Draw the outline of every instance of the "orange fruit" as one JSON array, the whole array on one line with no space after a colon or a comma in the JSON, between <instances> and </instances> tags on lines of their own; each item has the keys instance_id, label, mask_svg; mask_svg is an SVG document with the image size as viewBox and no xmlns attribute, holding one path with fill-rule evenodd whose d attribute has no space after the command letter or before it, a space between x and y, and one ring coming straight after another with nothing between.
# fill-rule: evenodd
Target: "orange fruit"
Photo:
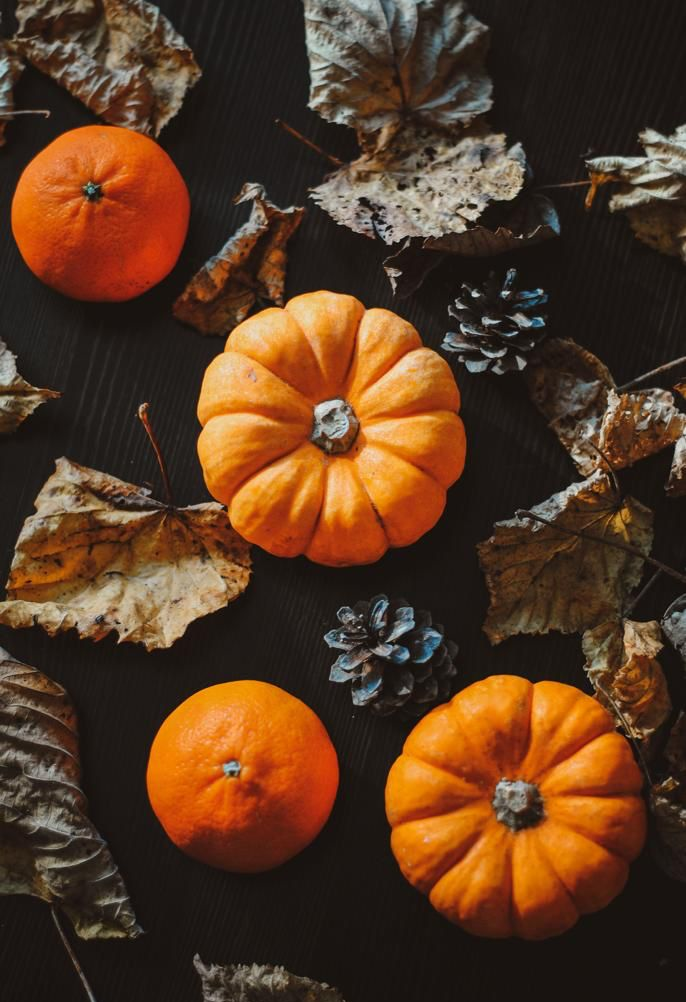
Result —
<instances>
[{"instance_id":1,"label":"orange fruit","mask_svg":"<svg viewBox=\"0 0 686 1002\"><path fill-rule=\"evenodd\" d=\"M162 148L150 138L124 128L96 125L71 130L58 137L30 162L19 179L12 205L12 230L21 255L32 272L46 284L72 298L94 301L120 301L136 297L163 279L176 263L186 236L190 211L189 192L177 168Z\"/></svg>"},{"instance_id":2,"label":"orange fruit","mask_svg":"<svg viewBox=\"0 0 686 1002\"><path fill-rule=\"evenodd\" d=\"M215 685L194 694L173 711L162 724L152 744L147 773L147 787L151 806L170 839L187 854L208 864L235 872L259 872L277 867L305 848L318 834L329 817L336 796L339 775L336 751L321 721L306 704L276 686L258 681L236 681Z\"/></svg>"}]
</instances>

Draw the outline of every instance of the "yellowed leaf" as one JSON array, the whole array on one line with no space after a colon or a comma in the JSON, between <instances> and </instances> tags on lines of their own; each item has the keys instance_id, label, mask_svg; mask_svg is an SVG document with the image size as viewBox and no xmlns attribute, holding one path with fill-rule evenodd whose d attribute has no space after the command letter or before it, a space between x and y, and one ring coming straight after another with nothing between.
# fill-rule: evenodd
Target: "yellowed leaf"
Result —
<instances>
[{"instance_id":1,"label":"yellowed leaf","mask_svg":"<svg viewBox=\"0 0 686 1002\"><path fill-rule=\"evenodd\" d=\"M0 339L0 435L5 435L15 431L19 425L43 403L51 399L59 398L62 394L53 390L36 388L21 377L17 370L16 357L9 349L2 339Z\"/></svg>"}]
</instances>

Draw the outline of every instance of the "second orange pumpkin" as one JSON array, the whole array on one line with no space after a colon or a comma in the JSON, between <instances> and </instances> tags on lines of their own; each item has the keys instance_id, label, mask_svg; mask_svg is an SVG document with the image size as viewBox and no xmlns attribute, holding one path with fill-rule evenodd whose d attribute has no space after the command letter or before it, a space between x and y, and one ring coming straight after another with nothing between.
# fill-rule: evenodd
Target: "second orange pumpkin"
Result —
<instances>
[{"instance_id":1,"label":"second orange pumpkin","mask_svg":"<svg viewBox=\"0 0 686 1002\"><path fill-rule=\"evenodd\" d=\"M331 565L365 564L378 560L388 548L412 544L436 523L444 508L447 488L459 478L465 462L465 433L459 414L460 394L447 362L423 344L414 326L386 309L367 309L352 296L320 291L295 297L282 309L267 309L239 325L228 338L224 354L214 359L205 374L197 412L203 428L197 448L208 488L215 498L227 505L232 525L246 539L281 557L304 554L316 562Z\"/></svg>"}]
</instances>

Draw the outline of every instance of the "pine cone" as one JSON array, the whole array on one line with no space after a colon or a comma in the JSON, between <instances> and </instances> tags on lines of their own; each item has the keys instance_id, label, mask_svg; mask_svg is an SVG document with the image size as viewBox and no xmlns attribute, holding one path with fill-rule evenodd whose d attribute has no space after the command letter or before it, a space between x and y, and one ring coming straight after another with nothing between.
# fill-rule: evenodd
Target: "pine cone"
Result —
<instances>
[{"instance_id":1,"label":"pine cone","mask_svg":"<svg viewBox=\"0 0 686 1002\"><path fill-rule=\"evenodd\" d=\"M384 594L367 601L360 601L353 607L344 607L338 610L337 617L341 626L327 633L324 638L328 646L343 651L331 668L330 680L334 682L352 682L352 702L357 706L370 706L371 711L379 715L389 715L400 709L402 716L419 717L435 704L450 698L451 680L457 670L453 662L458 650L456 643L444 639L443 626L432 623L431 615L425 611L415 612L405 599L390 600Z\"/></svg>"},{"instance_id":2,"label":"pine cone","mask_svg":"<svg viewBox=\"0 0 686 1002\"><path fill-rule=\"evenodd\" d=\"M536 312L549 298L541 288L531 291L516 291L514 287L517 274L516 269L509 269L501 288L494 272L480 290L463 282L461 295L449 309L449 315L459 320L459 332L447 332L442 346L445 350L458 353L458 358L471 373L489 370L498 375L511 371L524 369L528 361L527 355L545 335L546 316Z\"/></svg>"}]
</instances>

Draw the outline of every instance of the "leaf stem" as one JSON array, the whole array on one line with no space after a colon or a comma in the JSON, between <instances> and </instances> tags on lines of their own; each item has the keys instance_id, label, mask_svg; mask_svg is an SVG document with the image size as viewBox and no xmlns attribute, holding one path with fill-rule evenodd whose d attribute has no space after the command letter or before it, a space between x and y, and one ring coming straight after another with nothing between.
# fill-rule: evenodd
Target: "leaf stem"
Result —
<instances>
[{"instance_id":1,"label":"leaf stem","mask_svg":"<svg viewBox=\"0 0 686 1002\"><path fill-rule=\"evenodd\" d=\"M621 542L617 540L604 538L553 522L529 510L518 509L515 513L516 518L528 518L574 536L606 545L632 554L647 563L686 585L686 575L682 574L673 568L654 558L645 554L638 548L630 544Z\"/></svg>"},{"instance_id":2,"label":"leaf stem","mask_svg":"<svg viewBox=\"0 0 686 1002\"><path fill-rule=\"evenodd\" d=\"M617 392L625 392L631 389L635 386L646 381L651 378L662 375L667 372L675 368L686 365L686 355L661 365L643 374L636 377L625 384L617 388Z\"/></svg>"},{"instance_id":3,"label":"leaf stem","mask_svg":"<svg viewBox=\"0 0 686 1002\"><path fill-rule=\"evenodd\" d=\"M68 939L60 920L57 910L53 904L50 908L51 915L63 945L81 982L89 1002L97 1002L95 996L76 955Z\"/></svg>"},{"instance_id":4,"label":"leaf stem","mask_svg":"<svg viewBox=\"0 0 686 1002\"><path fill-rule=\"evenodd\" d=\"M636 736L634 731L631 725L614 699L601 683L597 682L593 682L594 687L603 695L608 702L619 719L626 732L627 736L632 743L649 788L653 786L653 780L649 771L648 766L641 747L640 741Z\"/></svg>"},{"instance_id":5,"label":"leaf stem","mask_svg":"<svg viewBox=\"0 0 686 1002\"><path fill-rule=\"evenodd\" d=\"M48 118L51 116L51 111L47 109L20 109L22 110L4 111L0 111L0 119L4 120L26 115L39 115Z\"/></svg>"},{"instance_id":6,"label":"leaf stem","mask_svg":"<svg viewBox=\"0 0 686 1002\"><path fill-rule=\"evenodd\" d=\"M344 166L344 161L326 151L316 144L293 127L279 118L275 118L274 123L312 150L327 160L333 165L339 168Z\"/></svg>"},{"instance_id":7,"label":"leaf stem","mask_svg":"<svg viewBox=\"0 0 686 1002\"><path fill-rule=\"evenodd\" d=\"M584 180L543 185L537 186L537 190L551 190L571 188L582 187L589 187L592 183L590 179Z\"/></svg>"},{"instance_id":8,"label":"leaf stem","mask_svg":"<svg viewBox=\"0 0 686 1002\"><path fill-rule=\"evenodd\" d=\"M169 507L175 507L167 466L158 441L156 436L152 428L149 417L149 403L145 402L139 406L137 414L147 434L155 454L162 477L167 500Z\"/></svg>"},{"instance_id":9,"label":"leaf stem","mask_svg":"<svg viewBox=\"0 0 686 1002\"><path fill-rule=\"evenodd\" d=\"M661 576L663 572L662 568L658 568L648 580L637 594L624 609L622 614L624 618L629 618L635 608L649 591Z\"/></svg>"}]
</instances>

